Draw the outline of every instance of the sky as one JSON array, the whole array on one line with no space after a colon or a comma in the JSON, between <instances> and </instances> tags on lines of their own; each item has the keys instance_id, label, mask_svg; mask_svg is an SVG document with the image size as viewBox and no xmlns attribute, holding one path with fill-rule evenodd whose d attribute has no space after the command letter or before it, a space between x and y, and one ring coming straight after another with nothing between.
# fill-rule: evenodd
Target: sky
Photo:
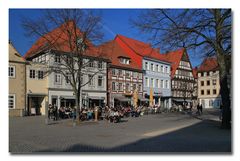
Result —
<instances>
[{"instance_id":1,"label":"sky","mask_svg":"<svg viewBox=\"0 0 240 161\"><path fill-rule=\"evenodd\" d=\"M108 41L114 39L117 33L134 39L149 43L149 37L150 35L145 34L141 33L135 28L131 25L130 20L136 18L142 10L140 9L100 9L100 11L102 15L102 24L104 36L104 41ZM39 9L9 9L9 40L13 43L15 47L21 55L24 55L30 48L36 40L36 38L30 37L26 35L24 30L21 24L21 21L23 17L29 17L33 19L37 19L41 17L42 15L43 10ZM193 67L198 65L202 62L201 58L198 58L197 55L190 52L188 52Z\"/></svg>"}]
</instances>

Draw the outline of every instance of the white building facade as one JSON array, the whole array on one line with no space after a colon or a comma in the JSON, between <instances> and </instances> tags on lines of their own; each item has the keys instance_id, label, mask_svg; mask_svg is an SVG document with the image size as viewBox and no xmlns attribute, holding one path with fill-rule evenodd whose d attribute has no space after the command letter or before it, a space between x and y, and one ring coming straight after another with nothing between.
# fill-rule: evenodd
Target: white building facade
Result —
<instances>
[{"instance_id":1,"label":"white building facade","mask_svg":"<svg viewBox=\"0 0 240 161\"><path fill-rule=\"evenodd\" d=\"M48 104L55 105L59 108L62 106L65 107L75 107L75 96L74 91L70 83L71 75L66 68L60 66L62 59L61 53L47 52L49 53L42 53L27 59L36 63L40 63L45 64L45 68L49 71L45 73L47 78L47 85L41 88L47 88ZM85 85L81 89L82 104L81 107L85 107L87 108L97 106L105 106L107 99L107 63L106 59L99 58L93 57L88 56L83 58L83 63L88 64L81 69L83 74L81 78L82 85ZM56 67L62 68L63 72L65 69L65 75L64 75L55 71L51 69Z\"/></svg>"},{"instance_id":2,"label":"white building facade","mask_svg":"<svg viewBox=\"0 0 240 161\"><path fill-rule=\"evenodd\" d=\"M203 72L198 72L198 95L199 103L202 104L203 108L220 108L221 100L220 90L219 71L207 71Z\"/></svg>"},{"instance_id":3,"label":"white building facade","mask_svg":"<svg viewBox=\"0 0 240 161\"><path fill-rule=\"evenodd\" d=\"M153 91L153 97L154 99L153 104L156 105L166 108L171 108L172 103L171 100L171 76L170 78L171 71L171 67L170 63L164 62L159 60L146 57L143 58L143 62L144 78L144 94L146 98L149 98L150 94L150 90L152 87Z\"/></svg>"}]
</instances>

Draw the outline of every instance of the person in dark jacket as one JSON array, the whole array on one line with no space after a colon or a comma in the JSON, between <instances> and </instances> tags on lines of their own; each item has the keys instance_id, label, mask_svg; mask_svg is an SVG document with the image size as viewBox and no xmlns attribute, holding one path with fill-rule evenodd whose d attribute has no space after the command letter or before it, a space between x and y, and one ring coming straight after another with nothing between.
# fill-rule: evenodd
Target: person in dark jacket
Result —
<instances>
[{"instance_id":1,"label":"person in dark jacket","mask_svg":"<svg viewBox=\"0 0 240 161\"><path fill-rule=\"evenodd\" d=\"M198 102L197 107L197 114L200 115L200 106Z\"/></svg>"},{"instance_id":2,"label":"person in dark jacket","mask_svg":"<svg viewBox=\"0 0 240 161\"><path fill-rule=\"evenodd\" d=\"M200 113L201 115L203 111L203 107L201 103L199 110L200 108Z\"/></svg>"}]
</instances>

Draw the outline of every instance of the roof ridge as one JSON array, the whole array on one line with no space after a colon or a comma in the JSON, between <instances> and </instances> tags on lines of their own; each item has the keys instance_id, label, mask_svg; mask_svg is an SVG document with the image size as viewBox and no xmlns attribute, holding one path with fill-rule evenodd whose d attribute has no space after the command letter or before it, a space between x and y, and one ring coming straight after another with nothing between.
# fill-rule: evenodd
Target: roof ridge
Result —
<instances>
[{"instance_id":1,"label":"roof ridge","mask_svg":"<svg viewBox=\"0 0 240 161\"><path fill-rule=\"evenodd\" d=\"M133 51L138 55L141 56L143 55L140 54L135 50L127 43L123 40L122 39L120 36L119 39L123 42ZM118 35L117 34L117 36L118 36Z\"/></svg>"},{"instance_id":2,"label":"roof ridge","mask_svg":"<svg viewBox=\"0 0 240 161\"><path fill-rule=\"evenodd\" d=\"M139 40L134 39L120 34L116 34L119 35L121 37L123 37L127 39L130 39L136 42L137 43L141 43L147 46L151 47L153 46L149 43L144 42Z\"/></svg>"}]
</instances>

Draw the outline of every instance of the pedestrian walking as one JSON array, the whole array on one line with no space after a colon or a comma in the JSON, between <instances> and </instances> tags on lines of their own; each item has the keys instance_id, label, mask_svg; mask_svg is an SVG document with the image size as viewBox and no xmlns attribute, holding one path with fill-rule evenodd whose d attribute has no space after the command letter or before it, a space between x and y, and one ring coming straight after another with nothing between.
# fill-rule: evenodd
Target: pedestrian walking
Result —
<instances>
[{"instance_id":1,"label":"pedestrian walking","mask_svg":"<svg viewBox=\"0 0 240 161\"><path fill-rule=\"evenodd\" d=\"M56 121L58 117L58 109L56 105L54 104L53 110L54 112L53 111L54 115L54 120Z\"/></svg>"},{"instance_id":2,"label":"pedestrian walking","mask_svg":"<svg viewBox=\"0 0 240 161\"><path fill-rule=\"evenodd\" d=\"M200 115L200 106L198 102L197 107L197 114Z\"/></svg>"},{"instance_id":3,"label":"pedestrian walking","mask_svg":"<svg viewBox=\"0 0 240 161\"><path fill-rule=\"evenodd\" d=\"M203 107L201 103L200 108L200 112L202 115L203 111Z\"/></svg>"},{"instance_id":4,"label":"pedestrian walking","mask_svg":"<svg viewBox=\"0 0 240 161\"><path fill-rule=\"evenodd\" d=\"M52 105L50 103L48 106L48 119L51 119L52 111Z\"/></svg>"},{"instance_id":5,"label":"pedestrian walking","mask_svg":"<svg viewBox=\"0 0 240 161\"><path fill-rule=\"evenodd\" d=\"M77 112L76 108L74 107L72 112L73 120L75 121L76 120Z\"/></svg>"}]
</instances>

